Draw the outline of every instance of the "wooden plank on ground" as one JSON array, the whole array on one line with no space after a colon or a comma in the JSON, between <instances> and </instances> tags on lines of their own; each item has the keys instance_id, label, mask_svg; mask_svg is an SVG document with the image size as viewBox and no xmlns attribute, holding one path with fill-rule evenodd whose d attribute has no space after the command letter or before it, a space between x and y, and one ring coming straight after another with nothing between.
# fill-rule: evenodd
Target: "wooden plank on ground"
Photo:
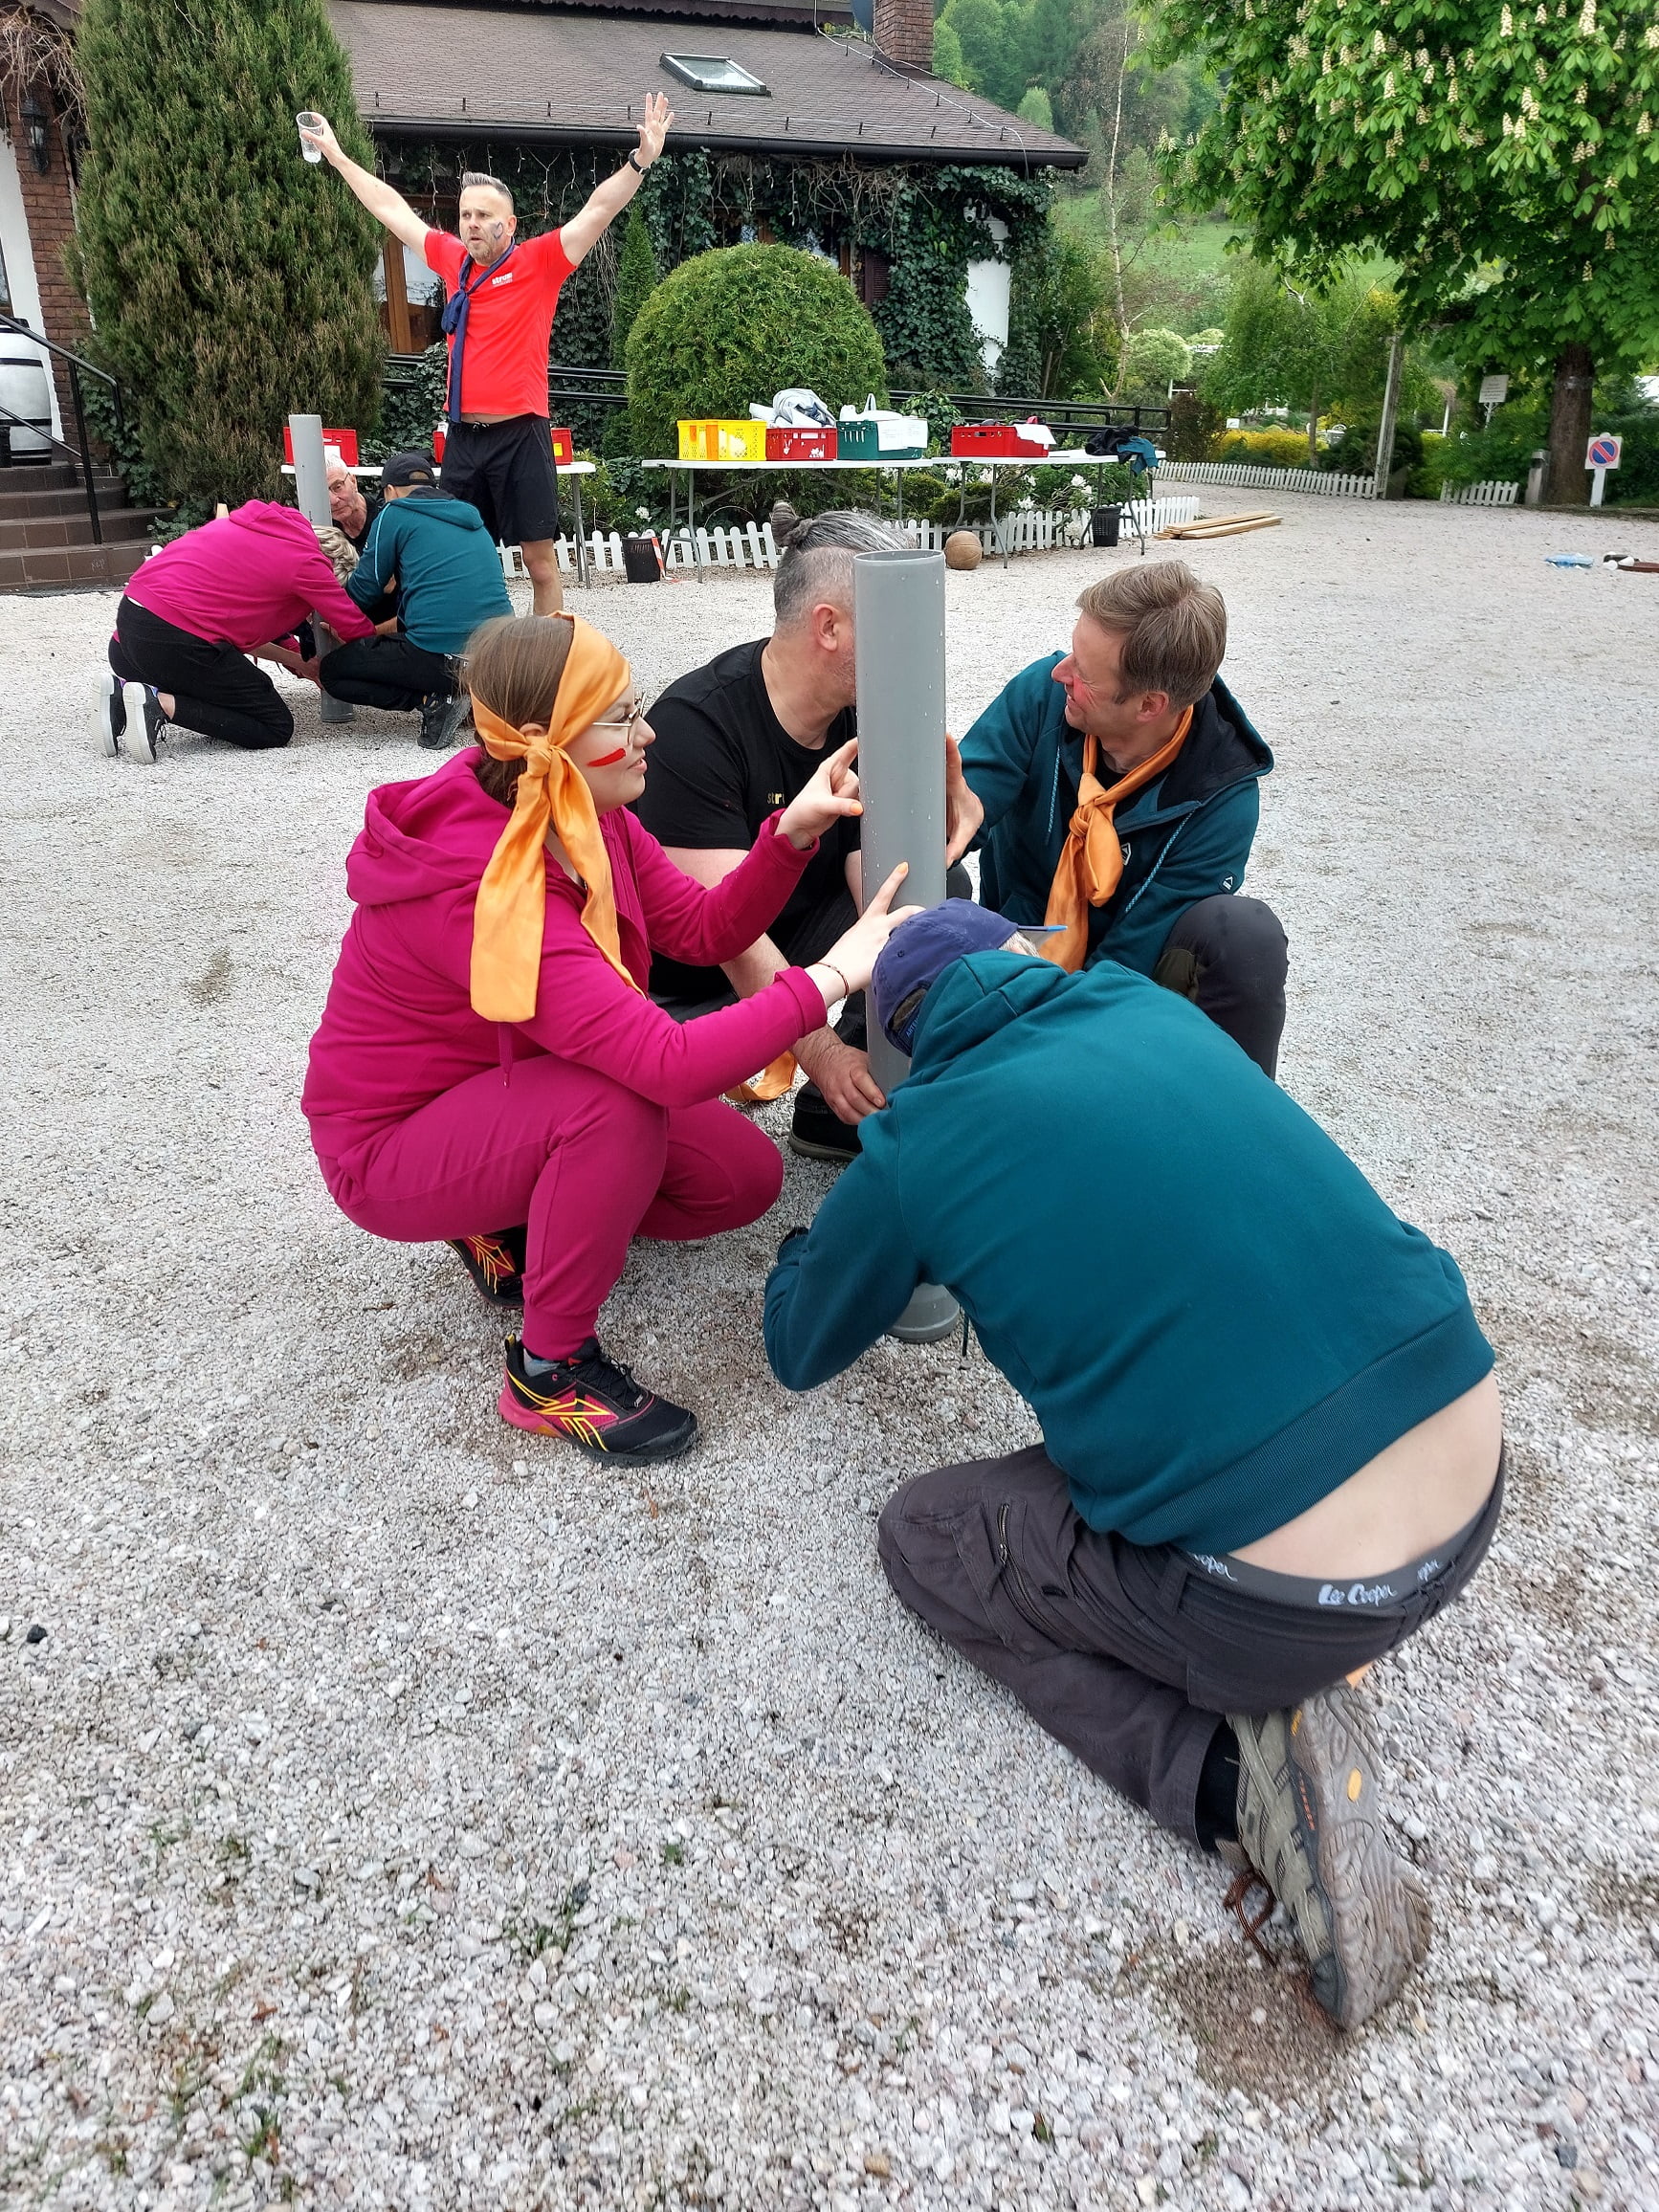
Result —
<instances>
[{"instance_id":1,"label":"wooden plank on ground","mask_svg":"<svg viewBox=\"0 0 1659 2212\"><path fill-rule=\"evenodd\" d=\"M1277 514L1245 520L1228 520L1210 526L1189 525L1178 527L1166 534L1179 542L1199 542L1251 532L1278 525L1282 519Z\"/></svg>"}]
</instances>

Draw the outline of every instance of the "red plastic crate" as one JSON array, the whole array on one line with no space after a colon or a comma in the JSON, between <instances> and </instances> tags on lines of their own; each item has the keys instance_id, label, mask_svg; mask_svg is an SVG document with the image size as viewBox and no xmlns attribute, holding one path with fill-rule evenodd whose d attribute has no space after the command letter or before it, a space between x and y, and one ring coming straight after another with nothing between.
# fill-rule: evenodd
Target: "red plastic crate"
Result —
<instances>
[{"instance_id":1,"label":"red plastic crate","mask_svg":"<svg viewBox=\"0 0 1659 2212\"><path fill-rule=\"evenodd\" d=\"M352 429L331 429L325 427L322 431L322 440L325 451L332 448L338 451L342 459L347 467L356 467L359 459L358 433ZM292 467L294 460L292 431L286 424L283 431L284 461Z\"/></svg>"},{"instance_id":2,"label":"red plastic crate","mask_svg":"<svg viewBox=\"0 0 1659 2212\"><path fill-rule=\"evenodd\" d=\"M764 457L769 461L829 461L837 458L838 437L836 429L817 427L767 427Z\"/></svg>"},{"instance_id":3,"label":"red plastic crate","mask_svg":"<svg viewBox=\"0 0 1659 2212\"><path fill-rule=\"evenodd\" d=\"M999 457L1046 458L1051 449L1046 445L1022 435L1022 425L959 425L952 430L952 455L959 457Z\"/></svg>"},{"instance_id":4,"label":"red plastic crate","mask_svg":"<svg viewBox=\"0 0 1659 2212\"><path fill-rule=\"evenodd\" d=\"M954 457L1006 457L1016 452L1016 432L1011 425L986 424L956 425L951 431L951 452Z\"/></svg>"}]
</instances>

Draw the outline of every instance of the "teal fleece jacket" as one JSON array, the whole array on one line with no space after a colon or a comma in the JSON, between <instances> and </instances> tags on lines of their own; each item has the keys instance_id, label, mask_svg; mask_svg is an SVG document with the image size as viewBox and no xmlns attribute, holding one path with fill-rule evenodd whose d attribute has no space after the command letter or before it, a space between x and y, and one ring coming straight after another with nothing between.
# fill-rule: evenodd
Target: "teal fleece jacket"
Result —
<instances>
[{"instance_id":1,"label":"teal fleece jacket","mask_svg":"<svg viewBox=\"0 0 1659 2212\"><path fill-rule=\"evenodd\" d=\"M1178 918L1201 899L1240 890L1257 825L1259 780L1272 769L1272 754L1219 677L1195 707L1192 728L1175 763L1116 812L1115 821L1124 851L1124 874L1112 898L1091 915L1088 964L1106 957L1149 976ZM1041 922L1077 798L1084 739L1064 720L1066 694L1051 675L1063 655L1053 653L1021 671L975 722L961 744L964 777L986 809L980 836L982 902L1020 922Z\"/></svg>"},{"instance_id":2,"label":"teal fleece jacket","mask_svg":"<svg viewBox=\"0 0 1659 2212\"><path fill-rule=\"evenodd\" d=\"M1453 1260L1392 1213L1337 1144L1191 1004L1109 961L1072 976L1041 961L992 951L953 962L924 1000L910 1075L860 1128L862 1147L821 1206L809 1234L785 1242L765 1291L763 1337L773 1372L790 1389L807 1389L847 1367L896 1321L919 1280L950 1287L977 1330L984 1351L1031 1406L1082 1519L1137 1542L1224 1553L1253 1541L1312 1506L1396 1439L1478 1382L1493 1364Z\"/></svg>"},{"instance_id":3,"label":"teal fleece jacket","mask_svg":"<svg viewBox=\"0 0 1659 2212\"><path fill-rule=\"evenodd\" d=\"M498 554L476 507L440 492L418 490L384 505L371 527L358 566L346 584L347 592L365 609L375 607L395 576L399 627L414 645L436 654L462 653L472 632L486 620L513 612Z\"/></svg>"}]
</instances>

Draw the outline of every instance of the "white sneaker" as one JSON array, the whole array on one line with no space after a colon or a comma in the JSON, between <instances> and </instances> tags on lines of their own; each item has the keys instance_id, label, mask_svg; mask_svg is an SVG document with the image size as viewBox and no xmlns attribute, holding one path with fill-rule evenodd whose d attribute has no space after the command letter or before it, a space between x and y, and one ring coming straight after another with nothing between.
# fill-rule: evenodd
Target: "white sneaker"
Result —
<instances>
[{"instance_id":1,"label":"white sneaker","mask_svg":"<svg viewBox=\"0 0 1659 2212\"><path fill-rule=\"evenodd\" d=\"M122 749L121 741L126 726L126 711L122 687L112 672L106 670L100 679L98 701L94 719L95 730L100 741L103 752L110 757L117 757Z\"/></svg>"},{"instance_id":2,"label":"white sneaker","mask_svg":"<svg viewBox=\"0 0 1659 2212\"><path fill-rule=\"evenodd\" d=\"M149 687L140 682L127 682L122 686L125 724L122 737L122 749L135 758L153 763L158 759L158 747L165 732L166 719Z\"/></svg>"}]
</instances>

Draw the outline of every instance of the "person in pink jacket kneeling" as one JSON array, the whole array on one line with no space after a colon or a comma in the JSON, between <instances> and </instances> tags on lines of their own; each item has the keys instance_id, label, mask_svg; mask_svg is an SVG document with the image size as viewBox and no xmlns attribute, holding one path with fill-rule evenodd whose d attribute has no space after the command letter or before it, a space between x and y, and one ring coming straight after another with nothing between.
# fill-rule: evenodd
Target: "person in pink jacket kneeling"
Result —
<instances>
[{"instance_id":1,"label":"person in pink jacket kneeling","mask_svg":"<svg viewBox=\"0 0 1659 2212\"><path fill-rule=\"evenodd\" d=\"M347 1217L369 1233L401 1241L451 1241L487 1297L524 1305L522 1337L508 1337L499 1411L507 1422L627 1464L673 1457L695 1440L696 1415L645 1389L600 1350L595 1326L634 1234L686 1242L750 1224L776 1201L784 1172L777 1147L719 1095L821 1027L833 1002L867 985L875 955L907 909L890 912L899 869L821 962L786 969L753 998L682 1025L656 1008L645 989L653 948L697 965L733 958L765 931L789 896L822 834L859 805L851 743L828 758L795 799L764 824L746 861L712 890L677 872L628 807L643 788L652 732L636 701L627 660L585 621L563 615L497 619L474 637L467 673L480 741L425 779L375 789L346 872L354 913L312 1049L302 1102L327 1189Z\"/></svg>"},{"instance_id":2,"label":"person in pink jacket kneeling","mask_svg":"<svg viewBox=\"0 0 1659 2212\"><path fill-rule=\"evenodd\" d=\"M173 541L134 571L120 602L95 717L104 751L154 762L169 725L182 726L250 751L286 746L294 731L292 712L269 677L247 656L254 654L315 679L317 663L302 660L294 631L314 610L345 641L373 636L374 624L343 588L311 523L295 509L256 499Z\"/></svg>"}]
</instances>

